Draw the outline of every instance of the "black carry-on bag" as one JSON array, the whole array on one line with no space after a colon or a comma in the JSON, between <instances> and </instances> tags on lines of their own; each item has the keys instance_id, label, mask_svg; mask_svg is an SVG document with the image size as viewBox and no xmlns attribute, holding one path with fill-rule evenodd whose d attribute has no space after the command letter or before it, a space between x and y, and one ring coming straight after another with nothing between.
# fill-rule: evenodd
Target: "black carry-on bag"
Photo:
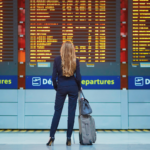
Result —
<instances>
[{"instance_id":1,"label":"black carry-on bag","mask_svg":"<svg viewBox=\"0 0 150 150\"><path fill-rule=\"evenodd\" d=\"M78 118L79 124L79 140L81 145L92 145L92 143L95 143L96 139L95 121L94 120L92 116L90 115L88 114L90 114L92 110L90 106L91 105L86 106L86 104L84 105L84 101L86 101L85 103L86 103L90 104L89 103L87 99L85 99L85 98L82 91L81 91L79 95L79 114ZM84 111L83 105L84 106L88 108L86 108L84 109L87 111L84 112ZM83 115L83 112L86 114L87 115ZM81 96L82 94L83 98ZM90 107L90 110L89 108Z\"/></svg>"}]
</instances>

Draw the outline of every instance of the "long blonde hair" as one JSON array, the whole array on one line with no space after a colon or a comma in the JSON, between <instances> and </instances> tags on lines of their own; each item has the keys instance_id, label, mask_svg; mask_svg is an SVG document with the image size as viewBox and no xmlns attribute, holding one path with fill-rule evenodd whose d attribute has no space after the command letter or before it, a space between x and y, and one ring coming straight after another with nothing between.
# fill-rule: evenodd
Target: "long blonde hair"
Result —
<instances>
[{"instance_id":1,"label":"long blonde hair","mask_svg":"<svg viewBox=\"0 0 150 150\"><path fill-rule=\"evenodd\" d=\"M63 43L61 48L60 51L61 58L62 70L63 76L64 76L68 77L73 76L74 72L76 69L76 58L75 49L73 43L69 41L67 41Z\"/></svg>"}]
</instances>

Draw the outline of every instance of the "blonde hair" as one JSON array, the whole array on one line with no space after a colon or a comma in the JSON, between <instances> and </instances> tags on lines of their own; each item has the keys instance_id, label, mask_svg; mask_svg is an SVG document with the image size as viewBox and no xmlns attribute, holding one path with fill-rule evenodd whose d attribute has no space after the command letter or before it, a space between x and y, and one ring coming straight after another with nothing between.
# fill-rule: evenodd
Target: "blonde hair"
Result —
<instances>
[{"instance_id":1,"label":"blonde hair","mask_svg":"<svg viewBox=\"0 0 150 150\"><path fill-rule=\"evenodd\" d=\"M62 72L63 76L64 76L68 77L73 76L74 72L76 69L76 58L75 49L73 43L69 41L67 41L63 43L61 48L60 51L61 58Z\"/></svg>"}]
</instances>

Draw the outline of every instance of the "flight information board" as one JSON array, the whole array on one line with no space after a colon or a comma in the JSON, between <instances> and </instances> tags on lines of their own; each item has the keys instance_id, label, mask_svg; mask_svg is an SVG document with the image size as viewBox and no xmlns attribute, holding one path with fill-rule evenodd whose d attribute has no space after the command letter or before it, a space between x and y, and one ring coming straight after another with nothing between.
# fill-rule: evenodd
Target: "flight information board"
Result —
<instances>
[{"instance_id":1,"label":"flight information board","mask_svg":"<svg viewBox=\"0 0 150 150\"><path fill-rule=\"evenodd\" d=\"M133 0L129 1L129 15L128 34L129 35L128 40L128 60L129 64L128 69L129 75L129 88L150 88L150 77L149 79L150 73L150 0ZM132 86L130 86L131 82L132 84Z\"/></svg>"},{"instance_id":2,"label":"flight information board","mask_svg":"<svg viewBox=\"0 0 150 150\"><path fill-rule=\"evenodd\" d=\"M17 52L18 54L18 25L17 6L17 0L0 0L0 88L17 88L18 61Z\"/></svg>"},{"instance_id":3,"label":"flight information board","mask_svg":"<svg viewBox=\"0 0 150 150\"><path fill-rule=\"evenodd\" d=\"M132 61L135 62L150 62L150 0L143 0L137 1L133 0L132 20L132 55Z\"/></svg>"},{"instance_id":4,"label":"flight information board","mask_svg":"<svg viewBox=\"0 0 150 150\"><path fill-rule=\"evenodd\" d=\"M116 3L115 5L116 0L109 0L105 1L99 0L61 0L63 1L57 0L30 0L30 56L30 62L46 62L53 61L55 56L59 55L62 42L69 40L73 42L75 46L77 56L80 60L80 62L116 62Z\"/></svg>"},{"instance_id":5,"label":"flight information board","mask_svg":"<svg viewBox=\"0 0 150 150\"><path fill-rule=\"evenodd\" d=\"M14 31L13 33L14 27L14 22L13 20L15 16L12 14L14 14L13 5L14 5L13 2L15 1L11 0L0 0L0 62L13 62L15 57L14 56L14 51L17 51L17 49L14 50L14 46L13 41L14 43L14 38L17 38L15 37L14 36ZM16 32L15 34L17 34Z\"/></svg>"},{"instance_id":6,"label":"flight information board","mask_svg":"<svg viewBox=\"0 0 150 150\"><path fill-rule=\"evenodd\" d=\"M28 76L51 75L54 58L60 54L60 49L63 42L68 40L73 42L75 46L76 54L80 62L81 70L82 75L87 76L113 76L120 76L120 0L25 0L26 18L26 75Z\"/></svg>"}]
</instances>

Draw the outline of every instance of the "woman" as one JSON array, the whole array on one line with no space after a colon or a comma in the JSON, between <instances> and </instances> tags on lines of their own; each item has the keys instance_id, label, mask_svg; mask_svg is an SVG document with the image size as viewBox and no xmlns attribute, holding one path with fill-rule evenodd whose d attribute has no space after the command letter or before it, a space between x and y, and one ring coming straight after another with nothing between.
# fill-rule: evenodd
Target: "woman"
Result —
<instances>
[{"instance_id":1,"label":"woman","mask_svg":"<svg viewBox=\"0 0 150 150\"><path fill-rule=\"evenodd\" d=\"M49 147L54 141L54 136L58 126L61 114L66 96L68 95L69 99L68 103L69 107L68 112L68 122L67 137L67 141L66 143L69 147L71 144L71 137L74 124L75 114L77 101L78 95L78 91L82 90L81 89L81 79L80 70L79 61L76 57L74 45L70 41L66 41L62 46L60 52L60 56L56 57L54 61L52 77L53 84L54 88L57 92L56 95L55 106L55 110L51 126L50 134L50 138L48 143L47 144ZM56 79L58 75L58 83L57 83ZM76 73L76 77L75 78L74 73Z\"/></svg>"}]
</instances>

